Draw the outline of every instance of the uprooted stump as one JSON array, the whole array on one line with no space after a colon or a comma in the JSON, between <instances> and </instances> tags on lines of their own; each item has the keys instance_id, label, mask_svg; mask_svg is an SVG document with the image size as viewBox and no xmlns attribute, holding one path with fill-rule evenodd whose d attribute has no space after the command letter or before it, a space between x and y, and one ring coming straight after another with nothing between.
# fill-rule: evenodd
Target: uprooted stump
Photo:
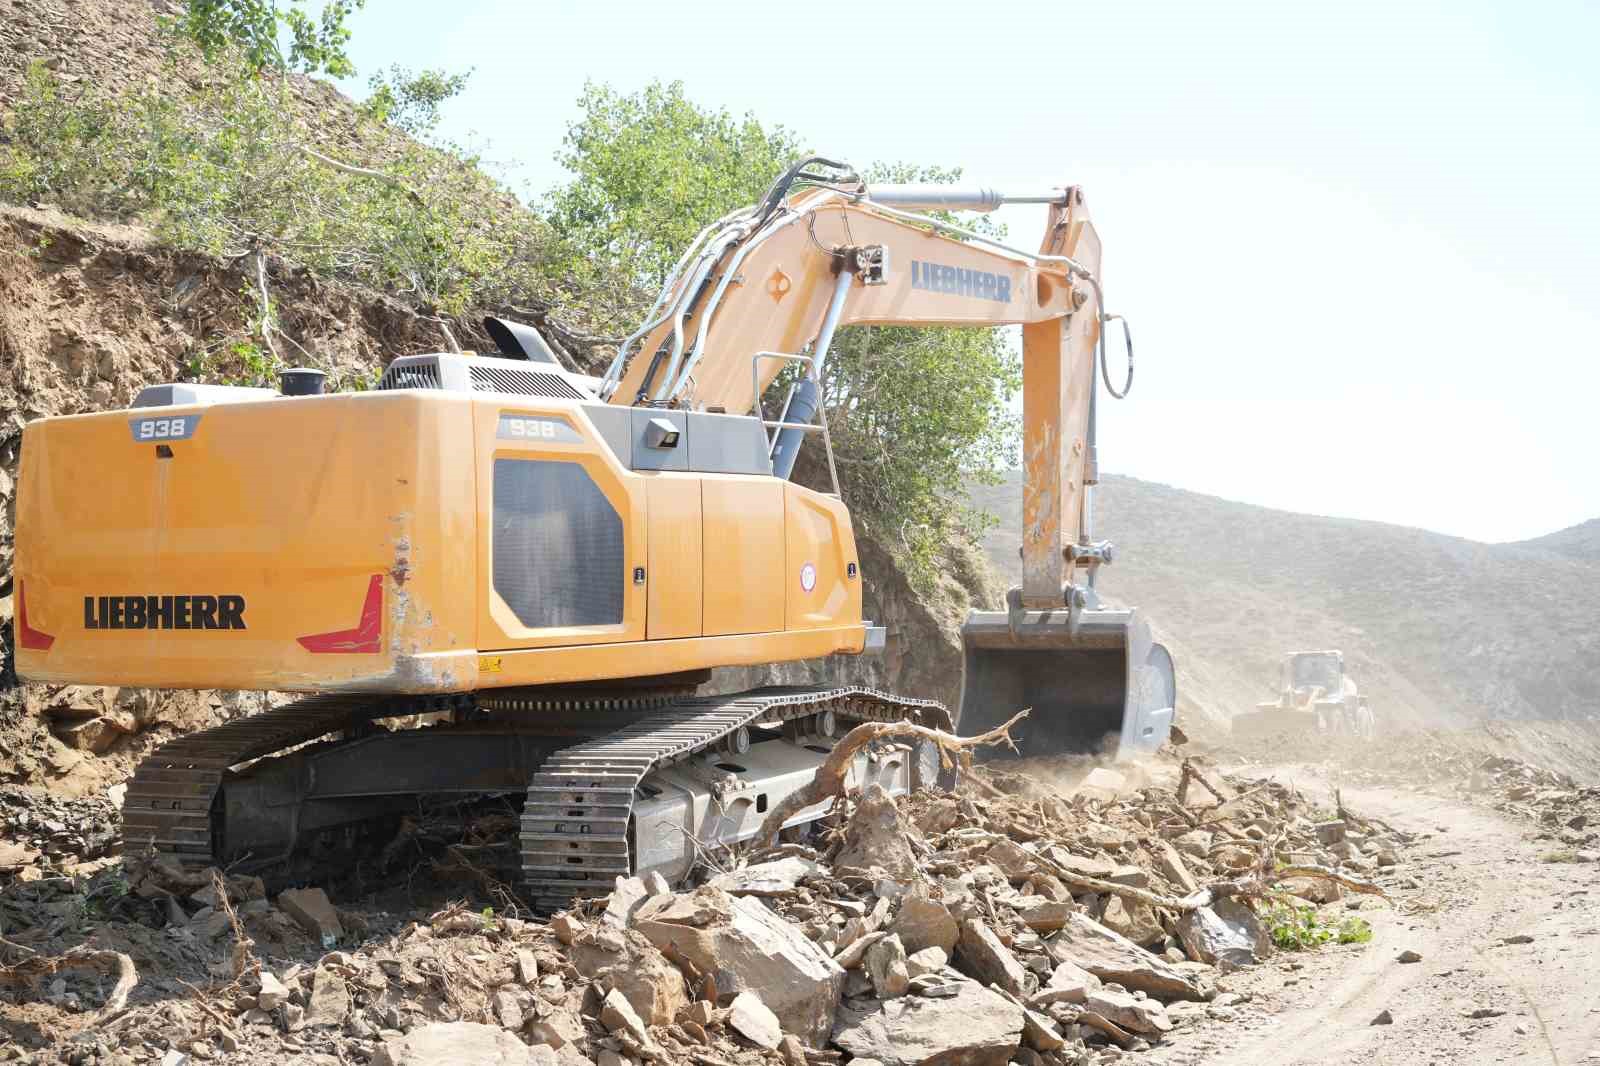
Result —
<instances>
[{"instance_id":1,"label":"uprooted stump","mask_svg":"<svg viewBox=\"0 0 1600 1066\"><path fill-rule=\"evenodd\" d=\"M981 734L966 738L910 722L866 723L855 727L839 741L817 769L811 781L804 787L793 793L768 813L756 839L769 845L774 843L785 822L796 813L818 803L845 795L847 778L856 754L872 742L893 737L905 737L933 742L939 749L942 764L946 769L956 764L965 769L971 766L971 750L983 746L1003 745L1017 751L1009 731L1030 713L1025 709L1000 726Z\"/></svg>"}]
</instances>

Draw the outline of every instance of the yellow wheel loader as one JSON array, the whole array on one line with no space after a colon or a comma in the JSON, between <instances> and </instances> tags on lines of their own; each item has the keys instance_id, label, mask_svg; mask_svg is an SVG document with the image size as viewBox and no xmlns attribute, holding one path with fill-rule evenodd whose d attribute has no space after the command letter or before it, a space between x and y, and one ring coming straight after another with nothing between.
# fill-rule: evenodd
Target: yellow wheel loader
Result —
<instances>
[{"instance_id":1,"label":"yellow wheel loader","mask_svg":"<svg viewBox=\"0 0 1600 1066\"><path fill-rule=\"evenodd\" d=\"M1235 736L1264 736L1291 733L1354 737L1371 741L1375 736L1375 720L1365 697L1361 695L1355 682L1346 675L1342 652L1335 650L1291 652L1282 659L1278 699L1257 704L1253 712L1234 716L1230 725Z\"/></svg>"},{"instance_id":2,"label":"yellow wheel loader","mask_svg":"<svg viewBox=\"0 0 1600 1066\"><path fill-rule=\"evenodd\" d=\"M569 370L532 328L490 320L499 354L442 353L394 358L374 391L325 395L318 371L287 371L278 390L175 383L144 388L129 410L37 420L24 430L16 543L17 671L33 681L304 692L295 702L165 743L136 770L124 804L125 844L286 880L322 877L377 851L422 804L501 796L521 810L520 867L530 897L554 907L631 872L685 873L696 845L751 838L769 808L803 785L843 731L859 721L904 720L976 731L1028 706L1024 751L1145 750L1164 741L1175 701L1170 660L1133 613L1099 605L1093 575L1114 553L1091 536L1096 368L1106 377L1098 240L1077 187L1010 195L986 189L864 184L849 168L814 157L783 173L762 202L706 226L602 378ZM1026 446L1024 581L1005 611L975 614L967 625L966 689L957 721L939 704L852 686L766 688L728 695L701 695L712 668L874 652L886 634L862 618L862 574L833 459L820 382L835 328L848 324L1023 327ZM1012 201L1047 205L1048 222L1039 252L1016 249L927 215L940 209L990 209ZM859 757L857 776L899 793L942 778L932 746L889 746ZM790 480L801 443L820 436L832 485L817 491ZM764 405L763 396L787 367L796 386ZM432 716L423 728L393 727L419 713Z\"/></svg>"}]
</instances>

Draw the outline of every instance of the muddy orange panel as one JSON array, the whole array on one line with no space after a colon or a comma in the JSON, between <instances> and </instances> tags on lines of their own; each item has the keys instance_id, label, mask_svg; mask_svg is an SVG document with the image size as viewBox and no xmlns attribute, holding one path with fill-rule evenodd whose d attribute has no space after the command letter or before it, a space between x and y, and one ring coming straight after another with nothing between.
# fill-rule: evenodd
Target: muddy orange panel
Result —
<instances>
[{"instance_id":1,"label":"muddy orange panel","mask_svg":"<svg viewBox=\"0 0 1600 1066\"><path fill-rule=\"evenodd\" d=\"M474 594L479 604L478 647L487 651L645 640L647 548L647 480L621 467L576 402L528 397L516 399L481 397L474 399L479 519L476 541L480 581Z\"/></svg>"},{"instance_id":2,"label":"muddy orange panel","mask_svg":"<svg viewBox=\"0 0 1600 1066\"><path fill-rule=\"evenodd\" d=\"M651 639L698 637L702 632L703 560L701 494L701 477L693 474L656 473L648 477L647 501L649 526L647 583L648 591L647 638Z\"/></svg>"},{"instance_id":3,"label":"muddy orange panel","mask_svg":"<svg viewBox=\"0 0 1600 1066\"><path fill-rule=\"evenodd\" d=\"M472 460L469 404L448 395L364 393L185 407L148 408L44 420L26 428L18 523L18 575L25 583L30 626L52 635L51 647L19 652L19 668L32 679L188 688L447 690L471 685L475 672L471 610L454 590L476 576L470 545L476 514L471 482L459 474ZM160 421L164 444L151 442Z\"/></svg>"},{"instance_id":4,"label":"muddy orange panel","mask_svg":"<svg viewBox=\"0 0 1600 1066\"><path fill-rule=\"evenodd\" d=\"M848 512L839 500L786 482L786 628L792 631L861 621L860 575L849 573L857 558Z\"/></svg>"},{"instance_id":5,"label":"muddy orange panel","mask_svg":"<svg viewBox=\"0 0 1600 1066\"><path fill-rule=\"evenodd\" d=\"M703 629L706 636L745 633L782 632L785 628L785 554L784 481L769 476L703 475L705 588Z\"/></svg>"}]
</instances>

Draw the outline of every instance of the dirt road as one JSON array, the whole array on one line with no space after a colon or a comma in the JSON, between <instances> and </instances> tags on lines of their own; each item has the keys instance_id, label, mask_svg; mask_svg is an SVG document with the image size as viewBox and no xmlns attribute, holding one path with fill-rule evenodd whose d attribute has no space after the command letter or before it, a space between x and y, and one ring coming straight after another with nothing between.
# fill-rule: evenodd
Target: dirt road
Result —
<instances>
[{"instance_id":1,"label":"dirt road","mask_svg":"<svg viewBox=\"0 0 1600 1066\"><path fill-rule=\"evenodd\" d=\"M1531 840L1533 827L1449 800L1399 789L1344 790L1346 804L1363 815L1382 818L1402 830L1430 834L1411 849L1401 873L1417 885L1395 892L1396 908L1366 902L1359 911L1375 928L1371 943L1279 955L1262 966L1224 978L1227 993L1150 1061L1179 1066L1312 1066L1319 1063L1424 1066L1495 1063L1588 1066L1600 1062L1600 865L1542 862L1552 845ZM1280 767L1272 775L1320 795L1329 787L1306 771ZM1397 956L1408 950L1421 954L1421 962L1400 963ZM1372 1024L1384 1010L1392 1024Z\"/></svg>"}]
</instances>

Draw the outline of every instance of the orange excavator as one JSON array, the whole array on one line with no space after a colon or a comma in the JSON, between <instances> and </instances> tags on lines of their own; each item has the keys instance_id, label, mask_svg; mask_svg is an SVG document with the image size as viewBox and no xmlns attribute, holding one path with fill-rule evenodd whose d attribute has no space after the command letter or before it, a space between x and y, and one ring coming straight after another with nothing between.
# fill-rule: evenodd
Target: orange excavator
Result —
<instances>
[{"instance_id":1,"label":"orange excavator","mask_svg":"<svg viewBox=\"0 0 1600 1066\"><path fill-rule=\"evenodd\" d=\"M374 391L325 395L317 370L286 371L277 390L178 383L146 387L128 410L38 420L24 429L16 540L16 670L27 680L305 693L291 703L166 743L139 767L125 795L124 840L194 864L227 863L281 882L372 859L420 809L489 796L520 810L520 864L530 896L553 907L631 872L685 873L696 845L749 839L769 808L800 787L851 723L903 719L974 732L1030 706L1021 739L1025 753L1146 751L1166 739L1175 695L1170 659L1132 612L1099 603L1093 579L1114 551L1092 537L1097 369L1106 380L1099 241L1077 187L1014 195L987 189L866 184L848 167L813 157L787 170L760 204L726 215L701 232L602 378L565 368L531 327L490 319L498 356L446 353L394 358ZM964 698L955 722L940 704L845 684L702 694L712 668L874 652L886 634L862 618L862 572L833 461L821 374L837 327L853 324L1023 327L1024 578L1004 609L968 618ZM1010 247L932 214L1019 202L1045 204L1048 221L1037 253ZM857 776L899 793L944 778L931 745L883 745L858 758ZM831 485L818 491L791 480L797 453L814 437Z\"/></svg>"}]
</instances>

